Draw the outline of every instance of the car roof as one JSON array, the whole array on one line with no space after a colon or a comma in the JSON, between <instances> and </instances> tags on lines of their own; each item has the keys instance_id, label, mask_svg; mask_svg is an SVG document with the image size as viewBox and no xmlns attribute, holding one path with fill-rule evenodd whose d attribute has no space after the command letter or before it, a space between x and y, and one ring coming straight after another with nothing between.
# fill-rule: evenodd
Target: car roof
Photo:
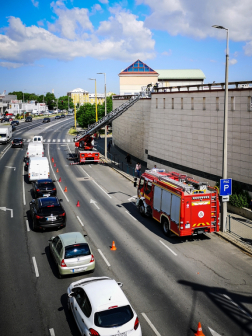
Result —
<instances>
[{"instance_id":1,"label":"car roof","mask_svg":"<svg viewBox=\"0 0 252 336\"><path fill-rule=\"evenodd\" d=\"M35 161L48 161L47 157L41 157L35 156L37 157L30 157L30 160Z\"/></svg>"},{"instance_id":2,"label":"car roof","mask_svg":"<svg viewBox=\"0 0 252 336\"><path fill-rule=\"evenodd\" d=\"M69 233L60 234L59 236L62 241L63 245L66 246L70 245L83 243L87 243L87 242L83 235L79 232L67 232Z\"/></svg>"},{"instance_id":3,"label":"car roof","mask_svg":"<svg viewBox=\"0 0 252 336\"><path fill-rule=\"evenodd\" d=\"M99 311L106 310L110 307L115 305L120 306L130 305L128 300L116 281L113 279L104 279L101 281L92 281L80 285L85 291L89 298L91 305L95 311Z\"/></svg>"}]
</instances>

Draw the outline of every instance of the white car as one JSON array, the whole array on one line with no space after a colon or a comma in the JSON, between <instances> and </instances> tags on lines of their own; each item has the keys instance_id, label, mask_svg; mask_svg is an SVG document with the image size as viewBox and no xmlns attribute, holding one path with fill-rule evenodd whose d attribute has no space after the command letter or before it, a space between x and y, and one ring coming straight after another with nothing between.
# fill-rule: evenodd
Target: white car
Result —
<instances>
[{"instance_id":1,"label":"white car","mask_svg":"<svg viewBox=\"0 0 252 336\"><path fill-rule=\"evenodd\" d=\"M108 277L91 277L74 282L67 288L68 298L68 307L72 312L75 320L80 332L82 336L142 336L141 328L138 317L122 290L122 284Z\"/></svg>"}]
</instances>

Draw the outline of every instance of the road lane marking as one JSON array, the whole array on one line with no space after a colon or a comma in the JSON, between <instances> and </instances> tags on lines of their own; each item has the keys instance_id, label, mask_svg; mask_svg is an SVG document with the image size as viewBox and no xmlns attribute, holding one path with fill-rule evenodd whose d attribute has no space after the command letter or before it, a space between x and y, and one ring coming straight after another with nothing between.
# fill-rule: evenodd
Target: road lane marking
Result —
<instances>
[{"instance_id":1,"label":"road lane marking","mask_svg":"<svg viewBox=\"0 0 252 336\"><path fill-rule=\"evenodd\" d=\"M51 139L48 139L47 142L51 142Z\"/></svg>"},{"instance_id":2,"label":"road lane marking","mask_svg":"<svg viewBox=\"0 0 252 336\"><path fill-rule=\"evenodd\" d=\"M26 221L26 225L28 233L30 230L29 223L27 219Z\"/></svg>"},{"instance_id":3,"label":"road lane marking","mask_svg":"<svg viewBox=\"0 0 252 336\"><path fill-rule=\"evenodd\" d=\"M52 166L50 158L50 154L49 149L50 146L48 144L48 157L51 169L51 170L53 173L56 181L57 181L58 185L61 190L67 201L68 203L69 201L69 200L66 195L61 186L59 182L58 183L57 178L53 169Z\"/></svg>"},{"instance_id":4,"label":"road lane marking","mask_svg":"<svg viewBox=\"0 0 252 336\"><path fill-rule=\"evenodd\" d=\"M159 240L161 244L163 244L169 251L170 249L170 253L171 252L176 256L178 255L170 248L160 240Z\"/></svg>"},{"instance_id":5,"label":"road lane marking","mask_svg":"<svg viewBox=\"0 0 252 336\"><path fill-rule=\"evenodd\" d=\"M60 142L60 139L57 139L58 142Z\"/></svg>"},{"instance_id":6,"label":"road lane marking","mask_svg":"<svg viewBox=\"0 0 252 336\"><path fill-rule=\"evenodd\" d=\"M233 301L228 295L224 294L221 294L226 298L234 305L243 313L248 317L251 319L252 319L252 316L241 308L238 304Z\"/></svg>"},{"instance_id":7,"label":"road lane marking","mask_svg":"<svg viewBox=\"0 0 252 336\"><path fill-rule=\"evenodd\" d=\"M63 143L64 142L67 140L63 139Z\"/></svg>"},{"instance_id":8,"label":"road lane marking","mask_svg":"<svg viewBox=\"0 0 252 336\"><path fill-rule=\"evenodd\" d=\"M31 140L32 139L28 139L27 142L30 142Z\"/></svg>"},{"instance_id":9,"label":"road lane marking","mask_svg":"<svg viewBox=\"0 0 252 336\"><path fill-rule=\"evenodd\" d=\"M53 139L53 143L54 142L57 140Z\"/></svg>"},{"instance_id":10,"label":"road lane marking","mask_svg":"<svg viewBox=\"0 0 252 336\"><path fill-rule=\"evenodd\" d=\"M55 333L53 328L51 328L50 330L49 328L50 336L55 336Z\"/></svg>"},{"instance_id":11,"label":"road lane marking","mask_svg":"<svg viewBox=\"0 0 252 336\"><path fill-rule=\"evenodd\" d=\"M89 165L90 168L93 168L91 167L93 166Z\"/></svg>"},{"instance_id":12,"label":"road lane marking","mask_svg":"<svg viewBox=\"0 0 252 336\"><path fill-rule=\"evenodd\" d=\"M16 168L17 167L6 166L5 167L9 168L14 169L15 172Z\"/></svg>"},{"instance_id":13,"label":"road lane marking","mask_svg":"<svg viewBox=\"0 0 252 336\"><path fill-rule=\"evenodd\" d=\"M97 182L92 179L92 181L105 193L109 198L113 198L97 183Z\"/></svg>"},{"instance_id":14,"label":"road lane marking","mask_svg":"<svg viewBox=\"0 0 252 336\"><path fill-rule=\"evenodd\" d=\"M110 264L100 249L98 249L98 251L104 260L108 267L112 266Z\"/></svg>"},{"instance_id":15,"label":"road lane marking","mask_svg":"<svg viewBox=\"0 0 252 336\"><path fill-rule=\"evenodd\" d=\"M78 215L77 218L82 226L84 227L84 225Z\"/></svg>"},{"instance_id":16,"label":"road lane marking","mask_svg":"<svg viewBox=\"0 0 252 336\"><path fill-rule=\"evenodd\" d=\"M97 209L100 209L98 205L96 204L97 202L91 199L90 202L90 203L95 205Z\"/></svg>"},{"instance_id":17,"label":"road lane marking","mask_svg":"<svg viewBox=\"0 0 252 336\"><path fill-rule=\"evenodd\" d=\"M38 266L37 268L36 258L34 257L32 257L32 259L35 271L36 277L39 277Z\"/></svg>"},{"instance_id":18,"label":"road lane marking","mask_svg":"<svg viewBox=\"0 0 252 336\"><path fill-rule=\"evenodd\" d=\"M208 326L210 333L211 331L212 336L222 336L219 334L209 327Z\"/></svg>"},{"instance_id":19,"label":"road lane marking","mask_svg":"<svg viewBox=\"0 0 252 336\"><path fill-rule=\"evenodd\" d=\"M23 202L25 206L26 204L25 192L24 181L24 175L23 178Z\"/></svg>"},{"instance_id":20,"label":"road lane marking","mask_svg":"<svg viewBox=\"0 0 252 336\"><path fill-rule=\"evenodd\" d=\"M129 215L135 220L137 219L133 216L127 211L124 211Z\"/></svg>"},{"instance_id":21,"label":"road lane marking","mask_svg":"<svg viewBox=\"0 0 252 336\"><path fill-rule=\"evenodd\" d=\"M0 210L2 210L6 212L7 210L11 212L11 218L13 218L13 209L11 209L4 207L0 207Z\"/></svg>"},{"instance_id":22,"label":"road lane marking","mask_svg":"<svg viewBox=\"0 0 252 336\"><path fill-rule=\"evenodd\" d=\"M7 147L2 151L1 156L2 154L1 158L1 160L6 153L11 147L11 145L8 146L10 147Z\"/></svg>"},{"instance_id":23,"label":"road lane marking","mask_svg":"<svg viewBox=\"0 0 252 336\"><path fill-rule=\"evenodd\" d=\"M67 142L70 142L70 139L67 139Z\"/></svg>"},{"instance_id":24,"label":"road lane marking","mask_svg":"<svg viewBox=\"0 0 252 336\"><path fill-rule=\"evenodd\" d=\"M155 327L146 315L145 313L141 313L143 317L144 317L146 321L149 325L153 331L157 336L161 336L161 335L157 330Z\"/></svg>"}]
</instances>

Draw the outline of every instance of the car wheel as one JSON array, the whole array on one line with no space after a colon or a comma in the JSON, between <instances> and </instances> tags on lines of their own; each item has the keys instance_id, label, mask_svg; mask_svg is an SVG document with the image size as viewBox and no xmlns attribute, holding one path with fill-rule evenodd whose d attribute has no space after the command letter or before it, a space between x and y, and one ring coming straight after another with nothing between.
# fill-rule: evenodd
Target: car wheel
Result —
<instances>
[{"instance_id":1,"label":"car wheel","mask_svg":"<svg viewBox=\"0 0 252 336\"><path fill-rule=\"evenodd\" d=\"M61 275L59 271L58 274L58 278L61 279L62 279L63 275L62 277L62 273Z\"/></svg>"},{"instance_id":2,"label":"car wheel","mask_svg":"<svg viewBox=\"0 0 252 336\"><path fill-rule=\"evenodd\" d=\"M33 218L32 225L32 229L35 233L37 231L37 227L36 226L35 221Z\"/></svg>"},{"instance_id":3,"label":"car wheel","mask_svg":"<svg viewBox=\"0 0 252 336\"><path fill-rule=\"evenodd\" d=\"M145 214L145 210L143 202L141 202L141 204L139 206L139 211L142 217L143 216L144 218Z\"/></svg>"},{"instance_id":4,"label":"car wheel","mask_svg":"<svg viewBox=\"0 0 252 336\"><path fill-rule=\"evenodd\" d=\"M171 236L171 232L169 226L168 220L166 219L165 218L162 222L163 227L163 231L165 235L169 237Z\"/></svg>"}]
</instances>

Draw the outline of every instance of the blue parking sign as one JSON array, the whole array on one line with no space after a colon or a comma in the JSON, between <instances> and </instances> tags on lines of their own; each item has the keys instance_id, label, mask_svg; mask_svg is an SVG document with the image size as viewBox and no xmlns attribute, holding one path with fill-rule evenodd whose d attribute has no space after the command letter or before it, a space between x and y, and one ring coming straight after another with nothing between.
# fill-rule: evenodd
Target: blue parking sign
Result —
<instances>
[{"instance_id":1,"label":"blue parking sign","mask_svg":"<svg viewBox=\"0 0 252 336\"><path fill-rule=\"evenodd\" d=\"M232 180L231 178L229 179L220 179L220 196L228 196L232 195Z\"/></svg>"}]
</instances>

